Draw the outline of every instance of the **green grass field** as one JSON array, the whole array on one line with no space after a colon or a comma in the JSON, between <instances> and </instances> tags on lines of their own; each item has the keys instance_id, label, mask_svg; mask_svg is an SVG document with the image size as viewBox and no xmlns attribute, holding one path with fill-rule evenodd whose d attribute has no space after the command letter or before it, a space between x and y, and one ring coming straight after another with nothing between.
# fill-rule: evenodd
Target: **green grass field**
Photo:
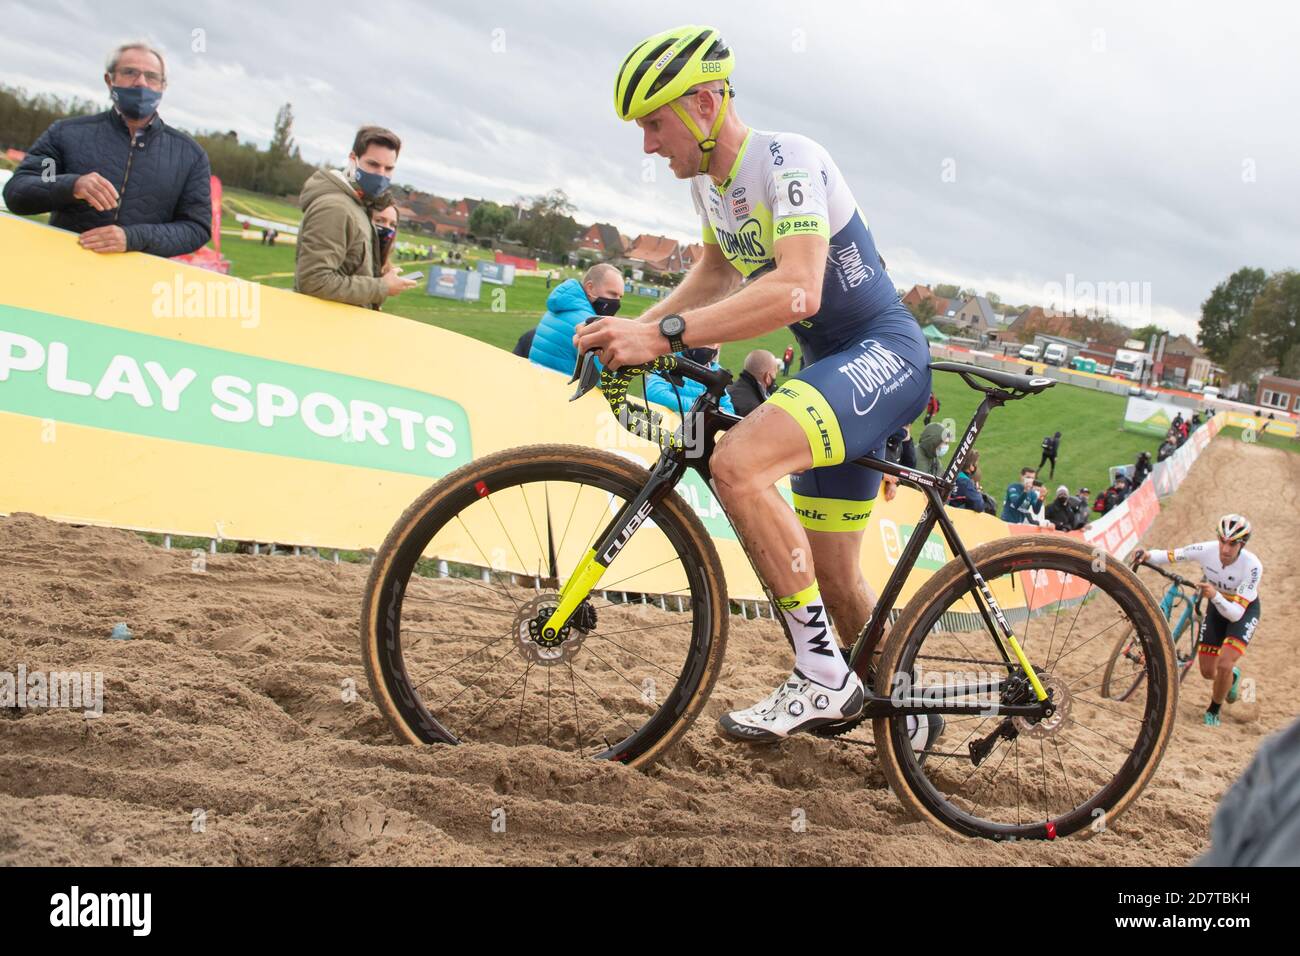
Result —
<instances>
[{"instance_id":1,"label":"green grass field","mask_svg":"<svg viewBox=\"0 0 1300 956\"><path fill-rule=\"evenodd\" d=\"M1142 449L1154 453L1159 441L1122 429L1125 397L1062 384L992 412L978 443L986 492L1000 502L1008 484L1017 479L1020 467L1038 465L1041 439L1059 429L1063 434L1055 479L1042 478L1053 492L1057 484L1067 484L1072 492L1085 485L1095 494L1108 485L1108 466L1131 464ZM385 311L472 337L509 351L523 332L535 325L544 311L548 292L543 278L519 277L510 288L485 284L479 303L461 303L427 296L421 287L389 301ZM232 261L232 275L259 280L279 288L292 288L293 246L265 247L255 240L226 236L223 241L223 254ZM939 418L953 418L960 437L981 397L954 374L934 373L934 390L942 405ZM795 341L791 332L781 330L750 341L723 344L721 364L738 374L747 353L754 348L765 348L778 356ZM620 315L638 316L655 300L630 294ZM405 270L427 269L427 263L402 262ZM913 426L913 437L920 437L921 419ZM1287 441L1263 436L1265 443Z\"/></svg>"}]
</instances>

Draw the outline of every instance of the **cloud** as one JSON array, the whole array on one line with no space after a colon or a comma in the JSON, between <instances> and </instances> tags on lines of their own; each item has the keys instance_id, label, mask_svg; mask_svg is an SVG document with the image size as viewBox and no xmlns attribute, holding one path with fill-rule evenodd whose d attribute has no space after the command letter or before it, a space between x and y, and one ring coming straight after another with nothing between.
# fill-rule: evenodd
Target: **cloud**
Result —
<instances>
[{"instance_id":1,"label":"cloud","mask_svg":"<svg viewBox=\"0 0 1300 956\"><path fill-rule=\"evenodd\" d=\"M1147 313L1178 331L1194 333L1200 303L1215 284L1240 266L1293 267L1300 223L1300 127L1291 120L1300 67L1293 51L1300 11L1248 0L1228 10L1210 2L1093 3L1085 6L1014 2L788 4L768 1L714 4L707 15L737 52L736 110L756 128L798 131L822 143L835 158L870 224L897 284L950 282L996 292L1007 302L1045 303L1044 291L1067 282L1148 284ZM186 128L225 130L265 143L280 104L293 103L296 140L308 160L343 163L357 125L374 121L396 129L405 141L397 179L436 192L508 201L559 186L576 202L580 221L613 221L627 233L659 232L690 240L699 234L687 190L657 159L645 166L636 129L614 118L610 98L616 64L642 36L703 17L698 5L668 0L651 8L589 2L474 4L430 7L405 0L360 5L333 0L291 7L235 2L190 4L65 2L8 8L0 44L0 82L105 101L100 77L106 50L125 38L144 35L167 50L170 81L162 114Z\"/></svg>"}]
</instances>

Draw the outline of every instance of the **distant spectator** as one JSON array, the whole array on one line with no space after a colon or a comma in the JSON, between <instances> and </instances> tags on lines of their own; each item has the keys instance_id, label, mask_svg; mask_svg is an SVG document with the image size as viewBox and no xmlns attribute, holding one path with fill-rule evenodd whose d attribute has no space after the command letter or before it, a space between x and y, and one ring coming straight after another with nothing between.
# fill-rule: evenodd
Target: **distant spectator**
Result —
<instances>
[{"instance_id":1,"label":"distant spectator","mask_svg":"<svg viewBox=\"0 0 1300 956\"><path fill-rule=\"evenodd\" d=\"M1045 526L1050 524L1045 515L1045 503L1047 495L1045 485L1036 477L1032 486L1033 498L1027 523L1035 524L1039 526Z\"/></svg>"},{"instance_id":2,"label":"distant spectator","mask_svg":"<svg viewBox=\"0 0 1300 956\"><path fill-rule=\"evenodd\" d=\"M1041 471L1043 464L1050 461L1051 465L1048 477L1054 478L1054 471L1061 440L1061 431L1056 431L1053 436L1044 437L1041 443L1042 453L1038 470Z\"/></svg>"},{"instance_id":3,"label":"distant spectator","mask_svg":"<svg viewBox=\"0 0 1300 956\"><path fill-rule=\"evenodd\" d=\"M138 251L168 258L193 252L211 239L210 165L205 151L188 135L165 125L156 111L167 85L164 57L145 43L130 43L117 48L109 57L104 79L114 106L102 113L59 120L42 133L5 185L2 198L10 211L21 216L50 213L50 225L80 234L79 245L98 254Z\"/></svg>"},{"instance_id":4,"label":"distant spectator","mask_svg":"<svg viewBox=\"0 0 1300 956\"><path fill-rule=\"evenodd\" d=\"M1090 518L1090 511L1091 493L1089 488L1082 486L1072 500L1075 514L1074 529L1081 529L1086 526Z\"/></svg>"},{"instance_id":5,"label":"distant spectator","mask_svg":"<svg viewBox=\"0 0 1300 956\"><path fill-rule=\"evenodd\" d=\"M943 469L943 458L947 453L949 445L943 424L938 422L931 422L926 424L917 443L918 451L918 462L921 469L936 475L940 474Z\"/></svg>"},{"instance_id":6,"label":"distant spectator","mask_svg":"<svg viewBox=\"0 0 1300 956\"><path fill-rule=\"evenodd\" d=\"M1020 473L1020 481L1010 484L1006 491L1001 513L1001 520L1010 523L1024 523L1030 520L1029 515L1035 505L1035 496L1032 486L1037 470L1031 467L1024 467Z\"/></svg>"},{"instance_id":7,"label":"distant spectator","mask_svg":"<svg viewBox=\"0 0 1300 956\"><path fill-rule=\"evenodd\" d=\"M1129 492L1129 485L1127 476L1122 473L1117 476L1113 485L1104 492L1099 495L1093 506L1093 510L1101 515L1107 514L1125 500Z\"/></svg>"},{"instance_id":8,"label":"distant spectator","mask_svg":"<svg viewBox=\"0 0 1300 956\"><path fill-rule=\"evenodd\" d=\"M1063 485L1057 488L1053 501L1047 505L1044 510L1045 518L1059 531L1074 531L1077 511L1074 500L1070 494L1067 486Z\"/></svg>"},{"instance_id":9,"label":"distant spectator","mask_svg":"<svg viewBox=\"0 0 1300 956\"><path fill-rule=\"evenodd\" d=\"M978 473L979 451L973 448L969 453L963 468L959 471L947 504L952 507L983 513L987 510L985 498L980 490L974 476Z\"/></svg>"},{"instance_id":10,"label":"distant spectator","mask_svg":"<svg viewBox=\"0 0 1300 956\"><path fill-rule=\"evenodd\" d=\"M686 412L694 402L705 390L704 385L693 380L683 378L681 386L657 374L645 375L645 394L648 401L662 406L679 414ZM679 354L701 365L717 370L721 368L718 362L720 344L685 349ZM725 393L718 405L731 414L736 414L732 399Z\"/></svg>"},{"instance_id":11,"label":"distant spectator","mask_svg":"<svg viewBox=\"0 0 1300 956\"><path fill-rule=\"evenodd\" d=\"M767 399L777 377L778 361L772 353L766 350L756 349L747 354L741 374L727 389L737 416L746 416Z\"/></svg>"},{"instance_id":12,"label":"distant spectator","mask_svg":"<svg viewBox=\"0 0 1300 956\"><path fill-rule=\"evenodd\" d=\"M547 310L537 327L536 335L528 358L534 363L571 375L576 366L577 355L573 340L577 327L595 316L613 316L618 312L624 292L623 276L616 268L606 263L599 263L587 270L581 283L574 279L568 279L558 284L547 297Z\"/></svg>"},{"instance_id":13,"label":"distant spectator","mask_svg":"<svg viewBox=\"0 0 1300 956\"><path fill-rule=\"evenodd\" d=\"M905 425L889 437L886 442L885 456L887 460L911 469L917 469L917 459L916 450L910 434L910 425Z\"/></svg>"},{"instance_id":14,"label":"distant spectator","mask_svg":"<svg viewBox=\"0 0 1300 956\"><path fill-rule=\"evenodd\" d=\"M788 346L783 354L782 363L782 375L788 375L793 360L794 352L793 346Z\"/></svg>"},{"instance_id":15,"label":"distant spectator","mask_svg":"<svg viewBox=\"0 0 1300 956\"><path fill-rule=\"evenodd\" d=\"M940 402L932 391L927 403L924 424L929 425L932 420L934 415L938 414L940 407Z\"/></svg>"},{"instance_id":16,"label":"distant spectator","mask_svg":"<svg viewBox=\"0 0 1300 956\"><path fill-rule=\"evenodd\" d=\"M1162 462L1171 457L1177 448L1177 444L1172 428L1167 434L1157 451L1157 463Z\"/></svg>"},{"instance_id":17,"label":"distant spectator","mask_svg":"<svg viewBox=\"0 0 1300 956\"><path fill-rule=\"evenodd\" d=\"M1134 489L1140 487L1152 470L1152 466L1150 458L1150 453L1144 450L1140 452L1134 465L1133 484Z\"/></svg>"},{"instance_id":18,"label":"distant spectator","mask_svg":"<svg viewBox=\"0 0 1300 956\"><path fill-rule=\"evenodd\" d=\"M376 254L375 230L365 203L383 194L388 188L402 145L395 133L381 127L369 126L359 129L345 170L319 170L306 179L299 202L303 212L296 249L295 290L315 297L377 309L388 297L415 287L417 283L403 278L395 271L384 272Z\"/></svg>"},{"instance_id":19,"label":"distant spectator","mask_svg":"<svg viewBox=\"0 0 1300 956\"><path fill-rule=\"evenodd\" d=\"M1193 432L1203 424L1201 413L1198 411L1193 413L1190 422L1190 428Z\"/></svg>"}]
</instances>

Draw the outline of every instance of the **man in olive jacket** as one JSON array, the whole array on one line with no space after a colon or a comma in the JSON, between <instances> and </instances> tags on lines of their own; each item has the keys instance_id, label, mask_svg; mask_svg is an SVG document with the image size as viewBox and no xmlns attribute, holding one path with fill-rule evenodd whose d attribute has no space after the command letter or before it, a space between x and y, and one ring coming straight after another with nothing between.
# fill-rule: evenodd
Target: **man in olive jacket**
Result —
<instances>
[{"instance_id":1,"label":"man in olive jacket","mask_svg":"<svg viewBox=\"0 0 1300 956\"><path fill-rule=\"evenodd\" d=\"M303 213L296 250L295 290L312 296L375 309L388 297L416 286L417 282L402 278L396 270L382 271L376 234L366 202L387 191L402 143L395 133L381 127L367 126L358 131L345 171L326 170L313 173L305 183L299 200Z\"/></svg>"}]
</instances>

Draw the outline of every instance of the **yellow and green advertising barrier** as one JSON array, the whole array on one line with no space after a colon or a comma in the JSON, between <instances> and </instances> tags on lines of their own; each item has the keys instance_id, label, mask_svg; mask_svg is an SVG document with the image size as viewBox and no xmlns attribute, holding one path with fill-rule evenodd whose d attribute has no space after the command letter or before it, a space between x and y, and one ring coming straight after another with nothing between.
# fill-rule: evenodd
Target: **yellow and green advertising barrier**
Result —
<instances>
[{"instance_id":1,"label":"yellow and green advertising barrier","mask_svg":"<svg viewBox=\"0 0 1300 956\"><path fill-rule=\"evenodd\" d=\"M619 428L597 392L571 404L566 378L471 338L384 313L331 303L140 254L102 256L81 249L72 234L0 214L0 505L0 513L31 512L62 521L221 539L271 541L322 548L375 549L401 511L429 484L475 457L525 444L559 442L609 448L651 465L658 450ZM862 568L873 587L882 588L922 509L921 495L903 488L894 502L879 501L867 529ZM692 471L679 488L717 542L733 597L762 600L763 591L712 491ZM991 516L954 512L960 533L969 546L1006 535L1008 527ZM935 532L902 599L951 556Z\"/></svg>"}]
</instances>

